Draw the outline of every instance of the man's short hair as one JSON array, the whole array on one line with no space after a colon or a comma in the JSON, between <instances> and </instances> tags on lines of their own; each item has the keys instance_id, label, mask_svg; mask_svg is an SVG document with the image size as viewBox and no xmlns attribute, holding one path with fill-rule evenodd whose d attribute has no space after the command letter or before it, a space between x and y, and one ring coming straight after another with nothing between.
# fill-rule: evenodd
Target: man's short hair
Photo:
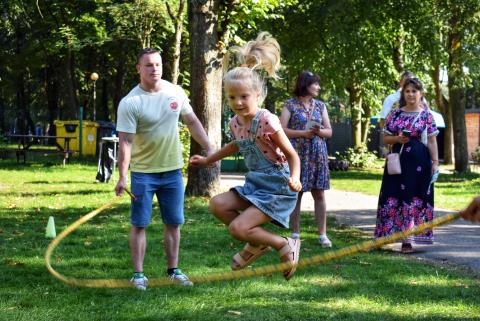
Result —
<instances>
[{"instance_id":1,"label":"man's short hair","mask_svg":"<svg viewBox=\"0 0 480 321\"><path fill-rule=\"evenodd\" d=\"M404 80L409 78L413 78L416 76L413 73L407 70L405 71L401 74L400 80Z\"/></svg>"},{"instance_id":2,"label":"man's short hair","mask_svg":"<svg viewBox=\"0 0 480 321\"><path fill-rule=\"evenodd\" d=\"M144 48L138 53L137 58L137 62L140 62L140 59L145 55L158 53L160 56L160 52L157 50L153 48Z\"/></svg>"}]
</instances>

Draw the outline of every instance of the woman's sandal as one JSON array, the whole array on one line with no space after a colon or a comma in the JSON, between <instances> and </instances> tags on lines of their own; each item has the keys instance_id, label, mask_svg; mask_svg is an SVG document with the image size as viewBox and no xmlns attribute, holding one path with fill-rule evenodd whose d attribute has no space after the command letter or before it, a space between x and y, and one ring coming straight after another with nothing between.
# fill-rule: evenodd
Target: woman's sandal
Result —
<instances>
[{"instance_id":1,"label":"woman's sandal","mask_svg":"<svg viewBox=\"0 0 480 321\"><path fill-rule=\"evenodd\" d=\"M251 245L248 242L243 249L243 252L250 256L247 258L242 257L241 252L234 255L231 266L232 270L239 270L244 268L256 260L267 252L271 250L270 246L261 245L256 247Z\"/></svg>"},{"instance_id":2,"label":"woman's sandal","mask_svg":"<svg viewBox=\"0 0 480 321\"><path fill-rule=\"evenodd\" d=\"M300 239L293 239L287 237L287 244L279 250L279 255L281 259L286 255L288 255L288 259L282 262L292 264L289 270L284 271L283 275L287 281L292 277L296 270L299 259L300 245Z\"/></svg>"},{"instance_id":3,"label":"woman's sandal","mask_svg":"<svg viewBox=\"0 0 480 321\"><path fill-rule=\"evenodd\" d=\"M410 254L414 252L413 248L411 243L407 242L403 242L405 243L402 243L401 248L401 252L404 254Z\"/></svg>"}]
</instances>

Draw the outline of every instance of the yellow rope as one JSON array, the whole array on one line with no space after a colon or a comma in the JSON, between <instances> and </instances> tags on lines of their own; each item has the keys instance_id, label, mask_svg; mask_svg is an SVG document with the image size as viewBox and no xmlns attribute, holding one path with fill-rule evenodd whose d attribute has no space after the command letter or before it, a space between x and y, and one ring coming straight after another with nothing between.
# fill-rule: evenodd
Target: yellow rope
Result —
<instances>
[{"instance_id":1,"label":"yellow rope","mask_svg":"<svg viewBox=\"0 0 480 321\"><path fill-rule=\"evenodd\" d=\"M389 236L373 240L366 241L355 245L328 252L308 258L302 259L298 262L297 267L302 268L323 263L361 252L368 251L396 241L406 239L409 235L418 234L427 229L446 224L458 218L461 214L455 213L442 216L408 231L398 232ZM128 279L81 279L68 277L59 273L51 267L51 256L53 251L62 240L81 225L95 216L104 210L111 207L121 199L119 198L104 205L82 217L69 226L56 237L49 245L45 254L45 259L47 268L52 275L61 281L69 285L77 287L104 288L122 288L133 287ZM276 264L234 271L223 272L200 276L193 276L189 278L195 284L227 280L239 279L271 274L277 272L282 272L292 267L291 263ZM156 287L174 284L173 280L166 278L155 278L149 280L149 287ZM127 193L132 197L131 193Z\"/></svg>"}]
</instances>

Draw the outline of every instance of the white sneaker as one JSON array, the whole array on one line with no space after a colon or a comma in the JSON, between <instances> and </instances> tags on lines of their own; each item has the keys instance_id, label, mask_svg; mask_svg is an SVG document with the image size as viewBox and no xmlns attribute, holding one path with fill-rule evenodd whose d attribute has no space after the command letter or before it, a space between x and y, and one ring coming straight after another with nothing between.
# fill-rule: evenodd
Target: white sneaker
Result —
<instances>
[{"instance_id":1,"label":"white sneaker","mask_svg":"<svg viewBox=\"0 0 480 321\"><path fill-rule=\"evenodd\" d=\"M144 276L145 277L140 278L136 278L132 277L130 281L136 289L145 291L147 288L148 282L148 278Z\"/></svg>"},{"instance_id":2,"label":"white sneaker","mask_svg":"<svg viewBox=\"0 0 480 321\"><path fill-rule=\"evenodd\" d=\"M318 237L318 242L322 247L326 248L330 248L332 247L332 243L326 235L322 235Z\"/></svg>"},{"instance_id":3,"label":"white sneaker","mask_svg":"<svg viewBox=\"0 0 480 321\"><path fill-rule=\"evenodd\" d=\"M188 278L181 270L177 268L177 269L174 270L174 273L170 274L168 277L176 283L177 283L180 285L187 286L191 286L194 284Z\"/></svg>"}]
</instances>

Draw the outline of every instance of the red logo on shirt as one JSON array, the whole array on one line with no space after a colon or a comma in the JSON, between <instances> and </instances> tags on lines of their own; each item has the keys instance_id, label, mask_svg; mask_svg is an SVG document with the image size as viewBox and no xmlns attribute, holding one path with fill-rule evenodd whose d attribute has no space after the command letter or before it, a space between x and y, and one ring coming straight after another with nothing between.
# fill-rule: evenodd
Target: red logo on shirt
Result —
<instances>
[{"instance_id":1,"label":"red logo on shirt","mask_svg":"<svg viewBox=\"0 0 480 321\"><path fill-rule=\"evenodd\" d=\"M170 107L172 110L176 110L178 107L178 103L174 101L170 103Z\"/></svg>"}]
</instances>

